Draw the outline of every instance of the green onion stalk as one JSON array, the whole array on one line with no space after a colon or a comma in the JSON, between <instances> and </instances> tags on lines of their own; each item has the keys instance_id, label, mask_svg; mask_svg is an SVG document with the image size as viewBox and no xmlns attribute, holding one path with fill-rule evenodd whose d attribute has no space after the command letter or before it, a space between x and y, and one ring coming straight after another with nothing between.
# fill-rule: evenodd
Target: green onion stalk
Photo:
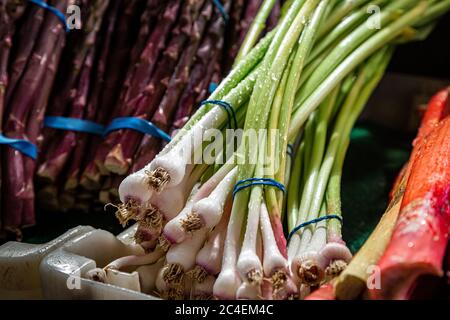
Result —
<instances>
[{"instance_id":1,"label":"green onion stalk","mask_svg":"<svg viewBox=\"0 0 450 320\"><path fill-rule=\"evenodd\" d=\"M317 32L326 10L329 5L329 1L321 1L311 18L311 20L298 40L297 49L293 55L292 67L290 67L285 85L284 94L279 108L272 108L271 112L269 130L277 128L279 137L279 151L272 146L269 156L269 163L273 164L277 163L279 167L273 174L266 175L269 178L274 179L283 184L285 183L285 174L289 124L295 101L296 89L300 80L305 61L313 46ZM283 195L280 191L276 191L274 188L268 188L266 194L266 200L270 214L273 228L275 232L279 249L286 257L286 242L283 233L282 222L281 218L282 214Z\"/></svg>"},{"instance_id":2,"label":"green onion stalk","mask_svg":"<svg viewBox=\"0 0 450 320\"><path fill-rule=\"evenodd\" d=\"M256 251L256 236L258 232L259 220L263 191L261 186L254 186L251 191L244 189L235 195L224 250L224 261L222 270L217 279L214 288L214 294L219 297L230 298L235 298L238 289L242 283L260 287L262 285L263 273L261 260ZM251 131L258 132L262 129L267 129L267 123L273 102L291 53L297 42L304 28L305 23L311 16L319 1L315 0L308 1L295 1L289 9L282 21L262 63L262 74L257 80L249 103L244 131ZM238 180L243 180L251 178L260 178L263 171L261 156L266 139L265 137L262 144L249 146L248 141L243 141L239 149L240 158L244 160L243 164L238 165ZM245 216L247 220L242 247L237 258L237 245L240 241L240 236ZM255 157L259 157L256 165L254 162ZM235 278L238 273L240 278Z\"/></svg>"},{"instance_id":3,"label":"green onion stalk","mask_svg":"<svg viewBox=\"0 0 450 320\"><path fill-rule=\"evenodd\" d=\"M235 59L235 66L242 58L248 54L258 40L260 35L264 30L266 21L268 18L272 9L276 2L276 0L264 0L248 31L245 38Z\"/></svg>"},{"instance_id":4,"label":"green onion stalk","mask_svg":"<svg viewBox=\"0 0 450 320\"><path fill-rule=\"evenodd\" d=\"M312 191L304 190L302 195L296 223L299 224L319 218L321 214L321 208L325 206L327 214L342 217L340 205L340 178L351 129L356 121L368 99L383 75L391 54L390 47L381 50L360 67L357 73L357 77L342 106L329 103L339 108L333 129L329 136L325 153L323 149L324 144L323 137L327 135L322 129L328 121L333 107L321 106L319 120L316 125L316 135L314 139L313 157L309 159L311 163L307 181L315 180L311 185ZM333 277L341 272L351 258L351 254L342 239L340 219L330 219L327 226L327 233L325 238L320 226L323 222L316 225L309 225L302 229L291 238L289 251L291 255L291 269L299 282L311 286L321 285L326 275ZM338 95L334 94L330 100L335 102Z\"/></svg>"},{"instance_id":5,"label":"green onion stalk","mask_svg":"<svg viewBox=\"0 0 450 320\"><path fill-rule=\"evenodd\" d=\"M331 172L326 192L327 215L337 215L342 217L342 213L340 195L340 188L343 166L346 152L348 148L350 137L350 131L374 90L380 81L389 62L394 48L388 47L375 56L368 63L368 73L371 75L369 80L362 89L354 107L355 109L348 121L345 135L340 142L336 159ZM346 249L342 247L345 243L342 238L342 234L341 229L342 225L338 220L334 219L328 222L327 239L327 243L322 252L329 262L326 272L327 276L333 278L339 274L346 266L348 261L339 258L339 252L347 253Z\"/></svg>"}]
</instances>

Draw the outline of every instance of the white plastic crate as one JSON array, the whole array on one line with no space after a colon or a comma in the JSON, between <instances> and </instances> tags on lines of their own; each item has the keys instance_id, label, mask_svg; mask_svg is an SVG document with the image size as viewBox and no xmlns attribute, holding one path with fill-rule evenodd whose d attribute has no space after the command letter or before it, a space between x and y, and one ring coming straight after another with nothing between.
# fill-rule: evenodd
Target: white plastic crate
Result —
<instances>
[{"instance_id":1,"label":"white plastic crate","mask_svg":"<svg viewBox=\"0 0 450 320\"><path fill-rule=\"evenodd\" d=\"M0 299L145 299L150 300L158 298L140 292L113 285L96 282L85 278L86 273L93 268L102 267L118 257L135 254L143 254L142 248L133 243L133 237L136 227L130 227L117 237L106 231L86 226L80 226L70 230L56 239L44 245L35 245L16 242L8 242L0 247ZM127 274L136 281L137 273L133 275Z\"/></svg>"}]
</instances>

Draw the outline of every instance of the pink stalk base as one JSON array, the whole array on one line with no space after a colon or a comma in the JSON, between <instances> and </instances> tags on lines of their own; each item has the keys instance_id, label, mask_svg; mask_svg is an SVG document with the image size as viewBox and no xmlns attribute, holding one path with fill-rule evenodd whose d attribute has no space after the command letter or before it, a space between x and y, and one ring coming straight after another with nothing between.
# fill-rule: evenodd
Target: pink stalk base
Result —
<instances>
[{"instance_id":1,"label":"pink stalk base","mask_svg":"<svg viewBox=\"0 0 450 320\"><path fill-rule=\"evenodd\" d=\"M287 243L286 239L284 235L282 223L279 216L274 217L272 216L271 215L270 219L277 245L280 252L283 256L283 257L287 258Z\"/></svg>"}]
</instances>

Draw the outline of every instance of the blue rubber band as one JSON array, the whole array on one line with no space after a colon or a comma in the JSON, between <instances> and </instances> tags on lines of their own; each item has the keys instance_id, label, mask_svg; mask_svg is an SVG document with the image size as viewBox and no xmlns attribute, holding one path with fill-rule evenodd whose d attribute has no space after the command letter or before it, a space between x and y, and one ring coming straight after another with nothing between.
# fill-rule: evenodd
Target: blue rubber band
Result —
<instances>
[{"instance_id":1,"label":"blue rubber band","mask_svg":"<svg viewBox=\"0 0 450 320\"><path fill-rule=\"evenodd\" d=\"M105 136L114 131L122 129L131 129L142 133L151 135L162 139L168 142L172 141L170 135L169 135L149 121L140 118L134 117L122 117L113 119L111 123L107 127L104 132Z\"/></svg>"},{"instance_id":2,"label":"blue rubber band","mask_svg":"<svg viewBox=\"0 0 450 320\"><path fill-rule=\"evenodd\" d=\"M321 217L302 223L293 229L289 234L287 240L289 241L293 235L299 231L301 229L310 225L319 223L320 222L325 220L329 220L334 219L339 220L340 223L343 224L343 218L339 215L327 215L322 217Z\"/></svg>"},{"instance_id":3,"label":"blue rubber band","mask_svg":"<svg viewBox=\"0 0 450 320\"><path fill-rule=\"evenodd\" d=\"M210 94L214 92L217 89L218 85L217 83L212 82L209 84L208 91Z\"/></svg>"},{"instance_id":4,"label":"blue rubber band","mask_svg":"<svg viewBox=\"0 0 450 320\"><path fill-rule=\"evenodd\" d=\"M44 126L48 128L58 129L63 130L67 130L80 132L94 134L102 136L105 132L105 128L104 126L91 121L74 118L61 117L57 116L46 116L44 120Z\"/></svg>"},{"instance_id":5,"label":"blue rubber band","mask_svg":"<svg viewBox=\"0 0 450 320\"><path fill-rule=\"evenodd\" d=\"M41 0L27 0L45 9L50 11L57 16L57 18L61 21L65 28L66 32L70 32L70 28L68 27L66 18L65 14L61 12L61 11Z\"/></svg>"},{"instance_id":6,"label":"blue rubber band","mask_svg":"<svg viewBox=\"0 0 450 320\"><path fill-rule=\"evenodd\" d=\"M0 144L5 145L7 145L19 151L25 155L35 160L37 157L37 149L36 145L28 141L20 139L16 139L8 138L0 134Z\"/></svg>"},{"instance_id":7,"label":"blue rubber band","mask_svg":"<svg viewBox=\"0 0 450 320\"><path fill-rule=\"evenodd\" d=\"M107 127L91 121L73 118L54 116L47 116L44 120L44 126L48 128L73 131L98 135L105 136L114 131L122 129L131 129L142 133L151 135L169 142L171 141L171 137L152 123L143 119L135 117L122 117L114 119L112 121Z\"/></svg>"},{"instance_id":8,"label":"blue rubber band","mask_svg":"<svg viewBox=\"0 0 450 320\"><path fill-rule=\"evenodd\" d=\"M240 180L235 184L233 192L233 197L240 191L247 188L257 185L259 185L272 186L277 188L284 193L286 192L286 189L284 185L275 180L267 178L250 178L248 179Z\"/></svg>"},{"instance_id":9,"label":"blue rubber band","mask_svg":"<svg viewBox=\"0 0 450 320\"><path fill-rule=\"evenodd\" d=\"M228 125L230 129L232 129L231 124L231 120L233 120L235 130L236 129L238 128L237 124L237 120L235 111L232 105L227 102L220 100L205 100L200 103L200 107L205 105L210 104L216 105L221 107L226 111L228 118Z\"/></svg>"},{"instance_id":10,"label":"blue rubber band","mask_svg":"<svg viewBox=\"0 0 450 320\"><path fill-rule=\"evenodd\" d=\"M219 11L222 17L226 23L229 21L229 16L220 0L212 0L214 4Z\"/></svg>"}]
</instances>

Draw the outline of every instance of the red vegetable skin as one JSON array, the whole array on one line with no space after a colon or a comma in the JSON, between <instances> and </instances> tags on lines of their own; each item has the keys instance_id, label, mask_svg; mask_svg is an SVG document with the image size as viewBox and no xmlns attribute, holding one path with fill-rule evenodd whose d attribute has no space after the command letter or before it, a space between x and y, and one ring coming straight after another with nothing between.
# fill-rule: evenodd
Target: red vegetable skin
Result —
<instances>
[{"instance_id":1,"label":"red vegetable skin","mask_svg":"<svg viewBox=\"0 0 450 320\"><path fill-rule=\"evenodd\" d=\"M323 285L321 287L305 298L305 300L336 300L334 293L333 283L328 283Z\"/></svg>"},{"instance_id":2,"label":"red vegetable skin","mask_svg":"<svg viewBox=\"0 0 450 320\"><path fill-rule=\"evenodd\" d=\"M427 136L432 132L435 127L437 127L441 120L448 116L450 113L449 94L450 88L445 88L447 89L442 90L432 97L429 103L426 111L421 122L421 125L417 136L412 145L415 146L423 140Z\"/></svg>"},{"instance_id":3,"label":"red vegetable skin","mask_svg":"<svg viewBox=\"0 0 450 320\"><path fill-rule=\"evenodd\" d=\"M450 106L449 93L450 89L448 88L442 90L432 97L423 116L418 133L413 143L413 150L410 159L415 159L418 149L418 148L425 138L439 123L445 117L450 114ZM395 192L398 188L404 179L408 177L410 173L410 168L411 160L402 168L402 169L396 179L390 194L391 201L395 196Z\"/></svg>"},{"instance_id":4,"label":"red vegetable skin","mask_svg":"<svg viewBox=\"0 0 450 320\"><path fill-rule=\"evenodd\" d=\"M424 139L423 144L418 150L411 166L411 174L408 181L401 208L400 216L396 226L390 243L378 264L381 271L381 288L370 290L371 297L377 299L405 299L409 297L418 277L425 274L439 276L443 275L442 265L448 240L450 214L450 116L439 123L431 133Z\"/></svg>"}]
</instances>

